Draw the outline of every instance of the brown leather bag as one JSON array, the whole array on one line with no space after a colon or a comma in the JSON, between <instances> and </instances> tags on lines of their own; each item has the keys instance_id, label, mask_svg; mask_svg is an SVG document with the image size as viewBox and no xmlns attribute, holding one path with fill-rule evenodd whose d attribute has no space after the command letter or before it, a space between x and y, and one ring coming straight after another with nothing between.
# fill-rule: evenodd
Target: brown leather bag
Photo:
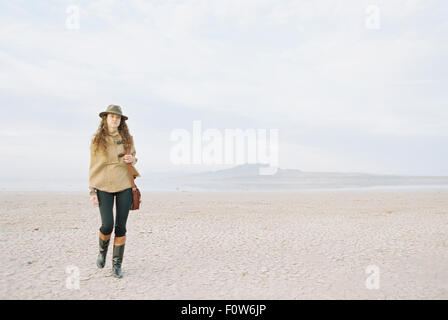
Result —
<instances>
[{"instance_id":1,"label":"brown leather bag","mask_svg":"<svg viewBox=\"0 0 448 320\"><path fill-rule=\"evenodd\" d=\"M139 190L135 184L134 180L135 178L132 173L132 166L129 162L128 164L128 166L129 176L131 181L133 194L133 202L130 210L138 210L140 206L141 199L141 195ZM126 154L130 154L130 147L126 148Z\"/></svg>"}]
</instances>

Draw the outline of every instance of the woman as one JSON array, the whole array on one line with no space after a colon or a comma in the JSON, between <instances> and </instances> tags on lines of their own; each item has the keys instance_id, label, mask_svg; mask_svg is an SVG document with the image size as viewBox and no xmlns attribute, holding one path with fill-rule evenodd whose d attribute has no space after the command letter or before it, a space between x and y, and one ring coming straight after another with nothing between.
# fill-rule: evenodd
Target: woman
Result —
<instances>
[{"instance_id":1,"label":"woman","mask_svg":"<svg viewBox=\"0 0 448 320\"><path fill-rule=\"evenodd\" d=\"M139 173L133 166L137 161L133 138L129 133L126 123L127 117L122 114L121 106L109 105L106 111L100 113L101 122L98 129L91 142L90 150L91 154L89 173L90 199L94 206L99 206L102 224L99 230L99 252L97 260L97 266L103 269L113 228L115 231L112 265L113 276L119 278L123 277L121 268L126 238L126 223L133 200L132 184L129 175L128 164L132 164L133 177L140 177ZM113 207L115 197L116 219L114 228ZM130 154L126 154L126 147L130 147Z\"/></svg>"}]
</instances>

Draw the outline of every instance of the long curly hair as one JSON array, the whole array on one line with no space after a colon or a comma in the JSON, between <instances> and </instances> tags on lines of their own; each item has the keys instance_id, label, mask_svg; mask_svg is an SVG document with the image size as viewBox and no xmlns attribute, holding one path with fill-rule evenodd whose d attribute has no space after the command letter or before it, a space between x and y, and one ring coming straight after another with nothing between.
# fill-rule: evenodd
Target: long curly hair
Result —
<instances>
[{"instance_id":1,"label":"long curly hair","mask_svg":"<svg viewBox=\"0 0 448 320\"><path fill-rule=\"evenodd\" d=\"M107 113L100 118L102 118L96 133L93 136L92 143L95 147L94 152L96 153L100 147L104 154L107 150L107 144L106 137L108 136ZM125 151L128 146L130 149L133 142L133 137L130 135L126 121L122 116L121 118L120 125L117 127L118 131L121 135L123 144L125 149Z\"/></svg>"}]
</instances>

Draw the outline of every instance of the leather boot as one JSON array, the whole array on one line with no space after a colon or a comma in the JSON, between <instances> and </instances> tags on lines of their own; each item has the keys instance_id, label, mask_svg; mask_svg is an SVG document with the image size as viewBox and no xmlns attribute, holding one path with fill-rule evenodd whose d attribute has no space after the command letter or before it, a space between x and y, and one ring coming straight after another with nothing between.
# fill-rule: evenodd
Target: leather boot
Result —
<instances>
[{"instance_id":1,"label":"leather boot","mask_svg":"<svg viewBox=\"0 0 448 320\"><path fill-rule=\"evenodd\" d=\"M99 253L97 259L97 264L98 268L103 268L105 265L108 248L110 242L110 238L106 240L103 240L101 236L99 238Z\"/></svg>"},{"instance_id":2,"label":"leather boot","mask_svg":"<svg viewBox=\"0 0 448 320\"><path fill-rule=\"evenodd\" d=\"M112 266L113 276L117 278L122 278L122 272L121 268L125 246L125 244L123 244L119 246L114 245L113 250L113 255Z\"/></svg>"}]
</instances>

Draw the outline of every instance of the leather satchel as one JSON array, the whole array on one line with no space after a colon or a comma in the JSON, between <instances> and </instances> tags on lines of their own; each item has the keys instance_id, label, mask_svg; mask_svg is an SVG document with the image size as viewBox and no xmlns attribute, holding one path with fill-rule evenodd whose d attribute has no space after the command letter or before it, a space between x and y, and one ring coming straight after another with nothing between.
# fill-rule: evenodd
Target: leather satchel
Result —
<instances>
[{"instance_id":1,"label":"leather satchel","mask_svg":"<svg viewBox=\"0 0 448 320\"><path fill-rule=\"evenodd\" d=\"M131 207L130 210L138 210L140 206L141 198L141 194L139 190L135 184L134 180L135 178L132 173L132 166L129 162L128 165L127 163L128 167L129 176L131 181L133 194L133 202ZM130 149L129 146L126 150L126 154L130 154Z\"/></svg>"}]
</instances>

